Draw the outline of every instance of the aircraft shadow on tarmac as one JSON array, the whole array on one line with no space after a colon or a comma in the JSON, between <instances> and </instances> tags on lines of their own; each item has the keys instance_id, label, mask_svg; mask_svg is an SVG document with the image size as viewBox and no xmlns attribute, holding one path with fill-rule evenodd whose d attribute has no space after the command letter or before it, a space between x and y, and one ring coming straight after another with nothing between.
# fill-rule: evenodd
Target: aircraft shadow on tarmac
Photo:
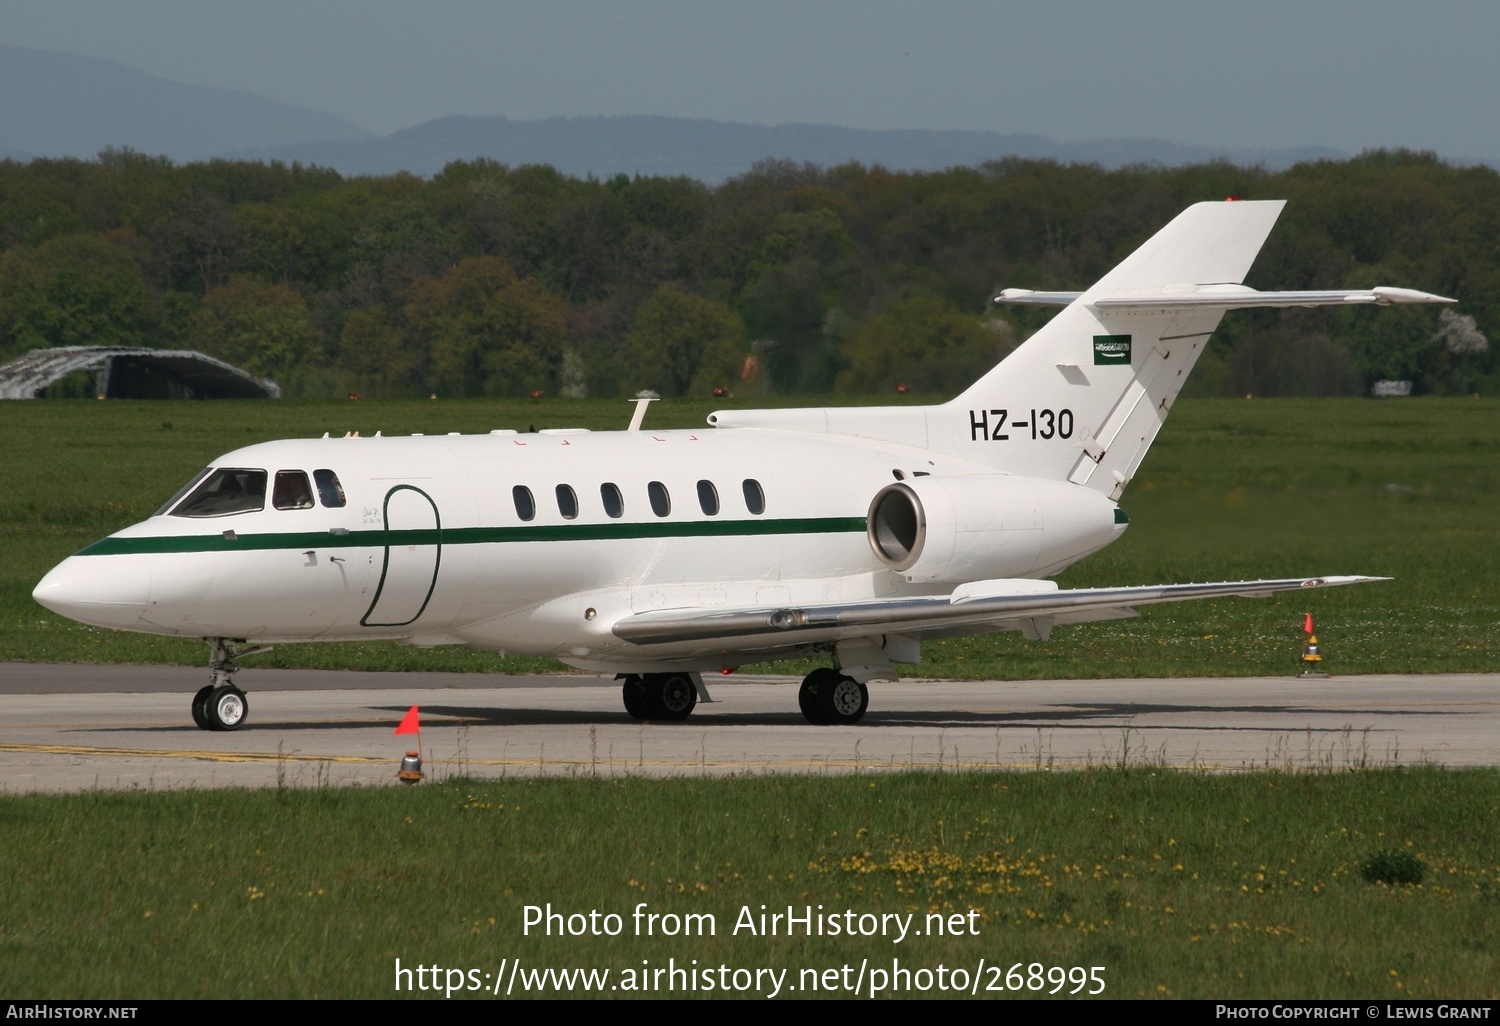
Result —
<instances>
[{"instance_id":1,"label":"aircraft shadow on tarmac","mask_svg":"<svg viewBox=\"0 0 1500 1026\"><path fill-rule=\"evenodd\" d=\"M1112 725L1145 714L1197 714L1251 713L1272 716L1278 715L1360 717L1410 712L1389 709L1373 710L1326 709L1289 705L1240 706L1196 705L1150 705L1123 703L1063 704L1042 710L990 711L971 710L871 711L854 727L869 728L1036 726L1092 726L1103 719ZM443 717L451 721L440 725L455 726L451 719L475 726L587 725L643 723L629 718L624 712L425 705L421 707L423 717ZM810 726L798 712L737 712L715 709L701 710L688 720L679 722L644 721L646 726L697 728L767 726ZM1164 727L1218 730L1241 730L1247 727L1215 723L1207 724L1159 724ZM1338 733L1345 728L1341 725L1311 728ZM398 720L408 707L388 707ZM1439 715L1443 713L1421 709L1422 714ZM1263 728L1285 730L1285 726Z\"/></svg>"},{"instance_id":2,"label":"aircraft shadow on tarmac","mask_svg":"<svg viewBox=\"0 0 1500 1026\"><path fill-rule=\"evenodd\" d=\"M1341 724L1320 726L1279 723L1227 724L1219 722L1179 722L1138 725L1154 729L1187 729L1203 731L1271 730L1322 733L1342 733L1351 717L1450 715L1451 711L1420 709L1331 709L1298 705L1238 705L1107 703L1078 703L1012 711L943 710L870 712L854 727L873 729L1023 727L1029 729L1115 727L1143 715L1187 715L1216 717L1231 713L1278 717L1338 716ZM420 705L428 731L464 726L490 727L634 725L668 728L706 729L765 726L814 728L797 712L735 712L704 709L688 720L677 722L632 720L624 711L513 708L451 705ZM238 734L268 731L332 731L395 727L410 706L404 705L366 707L370 713L390 713L389 718L372 716L355 719L304 721L249 718ZM89 732L197 733L198 727L185 723L171 726L88 728Z\"/></svg>"}]
</instances>

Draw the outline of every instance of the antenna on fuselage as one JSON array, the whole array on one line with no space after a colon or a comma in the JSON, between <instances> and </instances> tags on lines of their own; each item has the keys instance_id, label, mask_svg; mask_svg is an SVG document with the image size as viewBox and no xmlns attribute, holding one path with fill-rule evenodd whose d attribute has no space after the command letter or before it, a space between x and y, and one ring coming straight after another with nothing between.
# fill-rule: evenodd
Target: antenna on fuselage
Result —
<instances>
[{"instance_id":1,"label":"antenna on fuselage","mask_svg":"<svg viewBox=\"0 0 1500 1026\"><path fill-rule=\"evenodd\" d=\"M637 404L627 430L631 432L639 431L650 403L656 401L656 397L640 397L630 400Z\"/></svg>"}]
</instances>

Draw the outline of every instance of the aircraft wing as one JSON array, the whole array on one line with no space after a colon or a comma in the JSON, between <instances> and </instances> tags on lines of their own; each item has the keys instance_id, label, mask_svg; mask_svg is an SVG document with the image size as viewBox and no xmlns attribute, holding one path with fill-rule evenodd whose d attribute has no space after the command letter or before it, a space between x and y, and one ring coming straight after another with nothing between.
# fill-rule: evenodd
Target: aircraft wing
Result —
<instances>
[{"instance_id":1,"label":"aircraft wing","mask_svg":"<svg viewBox=\"0 0 1500 1026\"><path fill-rule=\"evenodd\" d=\"M1220 310L1273 307L1298 307L1453 303L1457 300L1417 290L1382 286L1363 290L1262 291L1236 284L1173 286L1158 290L1125 291L1094 297L1087 304L1102 310L1135 308L1166 309L1199 307ZM997 303L1067 306L1086 294L1077 292L1038 292L1022 289L1005 289L994 299Z\"/></svg>"},{"instance_id":2,"label":"aircraft wing","mask_svg":"<svg viewBox=\"0 0 1500 1026\"><path fill-rule=\"evenodd\" d=\"M1058 590L1052 581L986 581L963 585L949 595L878 599L787 607L727 609L669 609L631 615L614 623L613 634L628 642L643 645L716 639L758 638L757 644L795 644L895 633L915 636L972 633L984 630L1018 629L1030 636L1044 636L1053 625L1134 616L1134 606L1219 597L1267 597L1275 592L1386 580L1390 578L1359 576L1332 576L1214 583Z\"/></svg>"}]
</instances>

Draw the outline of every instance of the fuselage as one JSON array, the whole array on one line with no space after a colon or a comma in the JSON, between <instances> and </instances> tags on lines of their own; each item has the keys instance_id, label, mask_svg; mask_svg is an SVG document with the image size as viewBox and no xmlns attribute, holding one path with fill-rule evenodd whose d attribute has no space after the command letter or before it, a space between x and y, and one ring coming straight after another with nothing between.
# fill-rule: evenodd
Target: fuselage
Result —
<instances>
[{"instance_id":1,"label":"fuselage","mask_svg":"<svg viewBox=\"0 0 1500 1026\"><path fill-rule=\"evenodd\" d=\"M954 583L901 572L877 557L868 529L872 498L892 481L963 480L976 508L957 511L952 532L983 531L983 566L966 576L1025 578L1050 574L1108 543L1124 529L1111 501L1077 485L1010 475L920 448L855 438L782 431L713 428L692 430L327 438L270 442L227 453L209 468L260 483L261 501L237 500L237 513L187 495L157 514L84 549L51 572L34 590L38 602L84 623L156 634L269 642L396 639L420 645L449 643L553 657L595 669L648 669L656 665L737 666L742 655L710 640L646 646L624 642L610 631L623 616L665 609L792 605L950 592Z\"/></svg>"}]
</instances>

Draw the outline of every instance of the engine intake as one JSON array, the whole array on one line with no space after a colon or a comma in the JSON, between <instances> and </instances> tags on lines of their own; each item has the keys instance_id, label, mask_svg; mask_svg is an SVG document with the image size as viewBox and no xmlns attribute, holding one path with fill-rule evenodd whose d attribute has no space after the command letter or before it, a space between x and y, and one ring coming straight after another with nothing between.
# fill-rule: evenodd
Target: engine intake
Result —
<instances>
[{"instance_id":1,"label":"engine intake","mask_svg":"<svg viewBox=\"0 0 1500 1026\"><path fill-rule=\"evenodd\" d=\"M904 570L917 561L925 541L926 525L921 501L905 484L889 485L875 496L868 515L867 531L871 546L881 560L893 569Z\"/></svg>"},{"instance_id":2,"label":"engine intake","mask_svg":"<svg viewBox=\"0 0 1500 1026\"><path fill-rule=\"evenodd\" d=\"M1072 484L1005 475L977 475L960 477L926 477L887 485L874 496L867 515L867 538L876 557L885 566L915 581L950 583L1052 574L1117 537L1114 503L1098 493Z\"/></svg>"}]
</instances>

